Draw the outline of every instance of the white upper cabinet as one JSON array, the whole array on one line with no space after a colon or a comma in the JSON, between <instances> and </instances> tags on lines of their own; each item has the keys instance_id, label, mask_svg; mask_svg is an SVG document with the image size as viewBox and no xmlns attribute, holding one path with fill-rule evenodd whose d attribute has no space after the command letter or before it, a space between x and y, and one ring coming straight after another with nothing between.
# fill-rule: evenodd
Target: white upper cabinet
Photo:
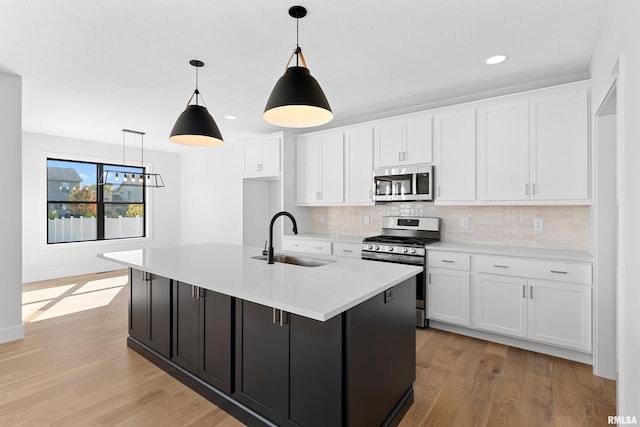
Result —
<instances>
[{"instance_id":1,"label":"white upper cabinet","mask_svg":"<svg viewBox=\"0 0 640 427\"><path fill-rule=\"evenodd\" d=\"M527 199L530 190L529 171L529 123L528 104L526 100L484 106L478 109L478 199L483 200L520 200Z\"/></svg>"},{"instance_id":2,"label":"white upper cabinet","mask_svg":"<svg viewBox=\"0 0 640 427\"><path fill-rule=\"evenodd\" d=\"M374 125L374 168L391 167L411 164L432 163L432 130L431 115L420 113L387 120L379 122Z\"/></svg>"},{"instance_id":3,"label":"white upper cabinet","mask_svg":"<svg viewBox=\"0 0 640 427\"><path fill-rule=\"evenodd\" d=\"M344 156L345 173L344 178L345 200L345 204L350 205L373 205L372 189L373 183L372 175L373 163L373 129L370 125L361 127L349 128L344 131Z\"/></svg>"},{"instance_id":4,"label":"white upper cabinet","mask_svg":"<svg viewBox=\"0 0 640 427\"><path fill-rule=\"evenodd\" d=\"M244 176L248 177L273 176L281 173L281 137L277 136L273 136L260 140L245 143L244 148Z\"/></svg>"},{"instance_id":5,"label":"white upper cabinet","mask_svg":"<svg viewBox=\"0 0 640 427\"><path fill-rule=\"evenodd\" d=\"M478 107L478 201L543 201L551 203L572 203L589 201L588 185L589 174L588 153L589 148L588 133L588 98L586 90L564 92L501 103L488 102Z\"/></svg>"},{"instance_id":6,"label":"white upper cabinet","mask_svg":"<svg viewBox=\"0 0 640 427\"><path fill-rule=\"evenodd\" d=\"M342 204L344 200L344 166L343 133L339 132L327 133L299 136L297 146L297 205L331 205Z\"/></svg>"},{"instance_id":7,"label":"white upper cabinet","mask_svg":"<svg viewBox=\"0 0 640 427\"><path fill-rule=\"evenodd\" d=\"M468 109L460 111L438 114L434 116L434 141L435 163L435 202L450 201L475 201L475 156L476 152L475 137L475 109Z\"/></svg>"},{"instance_id":8,"label":"white upper cabinet","mask_svg":"<svg viewBox=\"0 0 640 427\"><path fill-rule=\"evenodd\" d=\"M531 130L530 134L531 154L530 170L531 184L531 199L540 200L588 200L588 178L589 174L588 155L588 103L587 90L580 91L534 98L530 102Z\"/></svg>"}]
</instances>

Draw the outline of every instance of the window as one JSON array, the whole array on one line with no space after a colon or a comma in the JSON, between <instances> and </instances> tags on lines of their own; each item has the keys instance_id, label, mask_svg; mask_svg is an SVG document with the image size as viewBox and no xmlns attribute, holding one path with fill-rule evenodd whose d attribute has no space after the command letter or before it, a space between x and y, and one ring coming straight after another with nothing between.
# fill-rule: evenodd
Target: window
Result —
<instances>
[{"instance_id":1,"label":"window","mask_svg":"<svg viewBox=\"0 0 640 427\"><path fill-rule=\"evenodd\" d=\"M65 160L48 158L47 163L47 244L145 237L145 195L144 168L119 165ZM99 177L105 177L104 183L99 183Z\"/></svg>"}]
</instances>

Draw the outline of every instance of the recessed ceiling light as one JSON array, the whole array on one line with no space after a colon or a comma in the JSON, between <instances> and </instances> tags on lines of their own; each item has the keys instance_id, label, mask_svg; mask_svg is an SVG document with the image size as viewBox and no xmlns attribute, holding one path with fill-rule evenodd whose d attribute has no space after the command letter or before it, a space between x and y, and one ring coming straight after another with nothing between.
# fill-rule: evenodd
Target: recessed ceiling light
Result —
<instances>
[{"instance_id":1,"label":"recessed ceiling light","mask_svg":"<svg viewBox=\"0 0 640 427\"><path fill-rule=\"evenodd\" d=\"M495 55L485 60L486 64L493 65L499 64L507 60L508 58L508 56L504 55Z\"/></svg>"},{"instance_id":2,"label":"recessed ceiling light","mask_svg":"<svg viewBox=\"0 0 640 427\"><path fill-rule=\"evenodd\" d=\"M237 118L237 116L231 115L225 115L224 118L230 120L236 120Z\"/></svg>"}]
</instances>

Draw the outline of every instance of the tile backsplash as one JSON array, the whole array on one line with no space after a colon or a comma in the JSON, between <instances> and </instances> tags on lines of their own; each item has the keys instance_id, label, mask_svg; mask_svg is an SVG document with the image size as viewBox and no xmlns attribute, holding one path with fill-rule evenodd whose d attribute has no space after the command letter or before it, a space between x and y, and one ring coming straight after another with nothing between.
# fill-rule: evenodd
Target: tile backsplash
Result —
<instances>
[{"instance_id":1,"label":"tile backsplash","mask_svg":"<svg viewBox=\"0 0 640 427\"><path fill-rule=\"evenodd\" d=\"M405 203L388 203L364 207L317 207L309 208L309 233L337 235L370 236L380 233L382 216L424 216L441 218L441 240L447 242L486 244L556 249L588 250L590 206L435 206L431 203L415 202ZM534 220L543 220L543 230L534 230ZM462 218L468 218L468 228L462 228ZM369 224L364 223L368 216Z\"/></svg>"}]
</instances>

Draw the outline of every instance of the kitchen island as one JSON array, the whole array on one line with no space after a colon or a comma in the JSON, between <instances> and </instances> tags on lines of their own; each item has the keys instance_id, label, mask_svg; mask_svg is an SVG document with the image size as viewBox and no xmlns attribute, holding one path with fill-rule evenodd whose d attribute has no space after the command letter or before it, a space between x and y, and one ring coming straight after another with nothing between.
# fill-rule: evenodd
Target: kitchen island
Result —
<instances>
[{"instance_id":1,"label":"kitchen island","mask_svg":"<svg viewBox=\"0 0 640 427\"><path fill-rule=\"evenodd\" d=\"M277 263L270 265L256 257L262 248L210 243L206 244L106 253L99 257L130 267L129 346L223 409L249 425L334 426L368 426L397 424L413 401L413 383L415 376L415 276L423 270L419 267L326 256L326 264L313 267Z\"/></svg>"}]
</instances>

